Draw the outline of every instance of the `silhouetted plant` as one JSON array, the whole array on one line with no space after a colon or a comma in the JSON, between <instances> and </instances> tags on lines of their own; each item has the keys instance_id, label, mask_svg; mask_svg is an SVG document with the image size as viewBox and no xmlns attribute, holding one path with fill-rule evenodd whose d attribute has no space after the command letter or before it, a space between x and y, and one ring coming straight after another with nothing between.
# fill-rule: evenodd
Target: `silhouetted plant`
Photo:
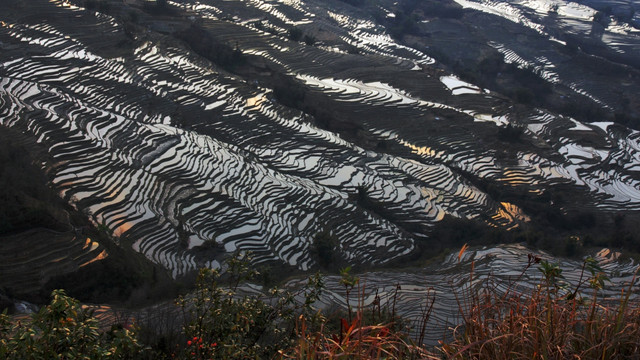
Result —
<instances>
[{"instance_id":1,"label":"silhouetted plant","mask_svg":"<svg viewBox=\"0 0 640 360\"><path fill-rule=\"evenodd\" d=\"M351 322L352 318L352 308L350 302L350 294L354 287L359 284L359 278L355 276L350 273L351 269L351 265L340 270L341 279L339 283L345 287L346 295L346 303L348 310L349 321Z\"/></svg>"}]
</instances>

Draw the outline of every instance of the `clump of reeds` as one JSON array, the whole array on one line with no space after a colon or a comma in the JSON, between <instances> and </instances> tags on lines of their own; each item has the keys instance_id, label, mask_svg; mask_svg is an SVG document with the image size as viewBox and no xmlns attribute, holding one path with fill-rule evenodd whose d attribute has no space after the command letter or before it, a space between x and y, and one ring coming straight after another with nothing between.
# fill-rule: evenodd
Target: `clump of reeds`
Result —
<instances>
[{"instance_id":1,"label":"clump of reeds","mask_svg":"<svg viewBox=\"0 0 640 360\"><path fill-rule=\"evenodd\" d=\"M296 333L297 337L293 347L279 352L281 358L286 359L438 359L441 357L431 354L422 346L417 345L401 328L398 323L400 319L395 315L395 305L398 292L393 297L393 306L383 309L378 296L369 309L364 305L365 291L365 286L361 286L358 278L349 274L349 268L341 270L342 277L341 282L345 288L347 307L347 312L344 317L340 317L340 331L330 331L325 323L317 330L310 329L304 316L300 316L296 325ZM357 304L355 311L351 307L349 299L355 287ZM426 311L424 321L425 325L430 313ZM434 300L430 296L431 304Z\"/></svg>"},{"instance_id":2,"label":"clump of reeds","mask_svg":"<svg viewBox=\"0 0 640 360\"><path fill-rule=\"evenodd\" d=\"M459 302L460 312L464 323L455 328L452 341L442 342L440 348L445 358L456 359L640 359L640 308L630 303L631 288L635 283L635 275L626 290L622 291L618 299L607 299L601 296L600 291L608 279L595 260L589 258L584 262L580 282L572 287L562 281L562 270L557 266L531 255L523 273L537 263L542 274L540 283L531 290L520 292L515 290L519 277L506 292L501 294L487 285L480 291L465 287ZM472 270L469 283L474 279Z\"/></svg>"},{"instance_id":3,"label":"clump of reeds","mask_svg":"<svg viewBox=\"0 0 640 360\"><path fill-rule=\"evenodd\" d=\"M337 334L330 334L322 330L318 331L308 331L305 319L301 317L297 327L297 339L295 345L290 350L280 352L281 357L287 359L417 359L438 359L438 357L428 353L424 348L411 343L403 333L393 330L387 325L364 325L362 312L357 312L351 324L345 319L341 319L341 331Z\"/></svg>"}]
</instances>

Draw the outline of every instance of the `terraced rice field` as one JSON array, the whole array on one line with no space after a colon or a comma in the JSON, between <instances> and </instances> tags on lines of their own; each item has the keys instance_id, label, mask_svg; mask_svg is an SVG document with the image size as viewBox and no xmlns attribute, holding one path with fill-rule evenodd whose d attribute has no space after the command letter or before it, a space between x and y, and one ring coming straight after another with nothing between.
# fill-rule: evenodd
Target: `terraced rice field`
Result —
<instances>
[{"instance_id":1,"label":"terraced rice field","mask_svg":"<svg viewBox=\"0 0 640 360\"><path fill-rule=\"evenodd\" d=\"M614 106L623 92L637 92L636 84L611 84L607 79L607 71L603 69L591 69L577 66L570 55L558 49L567 45L567 40L576 37L591 39L605 50L637 65L637 59L640 54L640 29L631 22L623 22L616 15L624 14L639 6L631 1L582 1L578 2L559 0L454 0L466 9L472 9L484 14L478 16L481 21L494 22L490 19L502 19L542 35L535 43L522 46L521 41L512 31L502 31L498 24L486 26L492 40L487 43L505 55L505 61L516 63L520 68L527 67L535 69L548 81L557 84L561 84L605 107ZM608 13L597 9L609 9ZM603 18L599 23L597 17Z\"/></svg>"},{"instance_id":2,"label":"terraced rice field","mask_svg":"<svg viewBox=\"0 0 640 360\"><path fill-rule=\"evenodd\" d=\"M281 74L306 89L308 95L355 127L358 141L318 125L312 116L277 102L274 91L259 80L237 76L204 59L170 35L147 30L130 37L114 17L56 0L35 0L30 3L28 17L23 10L1 11L0 42L0 125L20 129L48 148L53 161L47 167L54 180L52 184L66 200L112 230L122 246L131 246L178 277L199 267L219 267L225 252L252 250L258 262L279 261L307 271L317 263L311 252L313 237L327 228L340 241L337 250L348 263L374 266L395 261L415 251L417 240L428 238L430 228L447 216L481 220L493 226L512 230L527 218L516 205L497 201L473 184L474 179L540 193L553 186L568 186L579 198L579 206L607 211L640 210L640 133L608 123L588 124L538 109L518 113L505 98L433 68L434 61L428 54L396 43L381 27L344 9L344 3L329 1L235 1L180 4L184 12L175 26L180 30L196 22L220 43L230 44L253 64L260 62L265 72ZM495 132L508 124L523 129L525 142L540 145L514 151L510 159L500 157L504 144L495 141ZM308 46L254 27L257 18L280 33L295 25L324 37L317 46ZM205 255L197 249L215 244L221 249L216 255ZM382 210L374 211L359 204L362 196ZM585 134L598 140L593 147L580 143ZM511 61L524 61L505 48L500 48ZM356 45L360 54L349 54L346 48Z\"/></svg>"}]
</instances>

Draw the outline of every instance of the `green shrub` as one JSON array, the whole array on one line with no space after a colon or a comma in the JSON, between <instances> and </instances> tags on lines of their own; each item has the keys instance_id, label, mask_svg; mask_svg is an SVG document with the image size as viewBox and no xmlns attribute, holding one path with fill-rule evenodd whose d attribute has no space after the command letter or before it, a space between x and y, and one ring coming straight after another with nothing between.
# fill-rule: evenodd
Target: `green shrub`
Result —
<instances>
[{"instance_id":1,"label":"green shrub","mask_svg":"<svg viewBox=\"0 0 640 360\"><path fill-rule=\"evenodd\" d=\"M67 296L63 290L55 290L52 294L52 300L50 304L44 307L23 324L19 322L12 326L6 314L0 315L0 358L9 360L56 359L135 359L142 355L143 349L141 345L137 340L134 332L128 329L120 328L115 328L108 332L101 332L98 326L98 321L89 310L83 308L78 301Z\"/></svg>"},{"instance_id":2,"label":"green shrub","mask_svg":"<svg viewBox=\"0 0 640 360\"><path fill-rule=\"evenodd\" d=\"M311 306L319 296L322 286L321 278L317 275L309 279L308 285L297 294L293 294L275 289L270 291L271 299L239 294L238 286L252 280L259 275L250 264L251 255L241 254L233 257L227 262L228 268L225 275L227 286L222 285L223 278L216 270L202 269L197 277L195 293L178 299L177 303L182 310L186 320L183 330L185 344L178 353L182 358L213 359L246 359L271 358L281 349L290 347L295 330L295 321L299 316L315 324L320 320ZM296 302L296 296L303 296L305 300L301 305Z\"/></svg>"}]
</instances>

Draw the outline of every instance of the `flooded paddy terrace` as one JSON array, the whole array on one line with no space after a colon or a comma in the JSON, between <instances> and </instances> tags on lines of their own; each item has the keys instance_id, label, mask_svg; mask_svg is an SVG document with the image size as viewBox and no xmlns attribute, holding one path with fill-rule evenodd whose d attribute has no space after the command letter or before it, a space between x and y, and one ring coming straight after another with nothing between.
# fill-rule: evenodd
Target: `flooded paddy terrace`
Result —
<instances>
[{"instance_id":1,"label":"flooded paddy terrace","mask_svg":"<svg viewBox=\"0 0 640 360\"><path fill-rule=\"evenodd\" d=\"M201 267L218 267L226 252L253 250L258 262L282 262L306 271L317 266L312 250L314 236L327 228L339 242L337 250L346 262L370 266L384 265L416 252L416 242L430 237L429 230L446 216L478 220L502 229L515 229L525 220L517 206L493 198L475 185L476 179L537 194L555 186L565 186L576 194L574 205L604 211L634 211L640 209L640 133L612 124L589 124L540 109L518 110L505 98L432 67L434 60L427 53L399 44L369 19L360 19L341 2L305 1L237 1L177 4L186 12L178 26L188 27L193 19L219 43L229 44L266 73L254 79L229 72L199 56L173 36L148 30L130 37L115 17L57 1L35 0L29 9L30 16L0 16L0 125L20 129L48 148L54 162L47 164L53 185L67 201L113 231L119 241L167 268L176 277ZM330 122L324 125L311 114L279 102L268 82L274 72L305 88L304 103L329 112ZM323 37L318 46L308 46L254 27L255 18L281 34L294 25ZM509 124L522 130L522 147L496 140L496 132ZM566 81L582 91L582 84L549 71L549 81ZM521 53L518 58L501 45L495 45L516 61L530 61ZM215 244L216 255L205 255L197 249ZM580 142L586 133L599 140L588 146ZM375 211L361 205L363 196L380 210ZM585 92L604 99L588 86ZM359 54L346 51L356 44Z\"/></svg>"}]
</instances>

